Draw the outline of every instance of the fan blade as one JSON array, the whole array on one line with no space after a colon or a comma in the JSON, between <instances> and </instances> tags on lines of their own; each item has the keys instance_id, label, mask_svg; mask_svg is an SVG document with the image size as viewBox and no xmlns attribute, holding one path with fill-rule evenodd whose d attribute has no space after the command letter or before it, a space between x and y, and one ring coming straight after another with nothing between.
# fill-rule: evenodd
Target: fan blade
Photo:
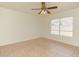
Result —
<instances>
[{"instance_id":1,"label":"fan blade","mask_svg":"<svg viewBox=\"0 0 79 59\"><path fill-rule=\"evenodd\" d=\"M50 14L52 14L48 11L47 9L47 13Z\"/></svg>"},{"instance_id":2,"label":"fan blade","mask_svg":"<svg viewBox=\"0 0 79 59\"><path fill-rule=\"evenodd\" d=\"M38 14L40 14L42 12L40 11Z\"/></svg>"},{"instance_id":3,"label":"fan blade","mask_svg":"<svg viewBox=\"0 0 79 59\"><path fill-rule=\"evenodd\" d=\"M58 6L55 6L51 7L46 8L48 9L56 9L57 7Z\"/></svg>"},{"instance_id":4,"label":"fan blade","mask_svg":"<svg viewBox=\"0 0 79 59\"><path fill-rule=\"evenodd\" d=\"M34 10L41 10L41 8L37 8L35 9L31 9Z\"/></svg>"}]
</instances>

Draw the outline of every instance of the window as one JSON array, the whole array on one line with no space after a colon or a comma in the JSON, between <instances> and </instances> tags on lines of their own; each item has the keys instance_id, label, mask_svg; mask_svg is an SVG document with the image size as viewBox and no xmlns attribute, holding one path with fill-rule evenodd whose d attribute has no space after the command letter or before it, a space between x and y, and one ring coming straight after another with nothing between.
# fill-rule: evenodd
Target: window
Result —
<instances>
[{"instance_id":1,"label":"window","mask_svg":"<svg viewBox=\"0 0 79 59\"><path fill-rule=\"evenodd\" d=\"M51 21L51 34L54 34L63 36L67 36L72 37L73 31L73 17L65 17L67 18L56 19Z\"/></svg>"},{"instance_id":2,"label":"window","mask_svg":"<svg viewBox=\"0 0 79 59\"><path fill-rule=\"evenodd\" d=\"M56 20L52 20L51 23L51 34L57 34L58 36L59 32L59 19L54 19Z\"/></svg>"},{"instance_id":3,"label":"window","mask_svg":"<svg viewBox=\"0 0 79 59\"><path fill-rule=\"evenodd\" d=\"M60 35L65 36L72 36L73 28L73 18L71 17L66 17L68 18L63 18L59 21L61 22L60 25Z\"/></svg>"}]
</instances>

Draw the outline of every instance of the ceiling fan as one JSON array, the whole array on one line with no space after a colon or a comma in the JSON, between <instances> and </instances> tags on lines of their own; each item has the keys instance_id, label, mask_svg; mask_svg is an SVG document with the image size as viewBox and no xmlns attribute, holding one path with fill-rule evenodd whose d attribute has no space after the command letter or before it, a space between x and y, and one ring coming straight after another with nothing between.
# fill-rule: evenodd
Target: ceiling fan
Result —
<instances>
[{"instance_id":1,"label":"ceiling fan","mask_svg":"<svg viewBox=\"0 0 79 59\"><path fill-rule=\"evenodd\" d=\"M50 9L56 9L57 7L58 6L46 7L46 6L45 2L41 2L41 8L35 8L31 10L42 10L37 14L50 14L52 13L48 10Z\"/></svg>"}]
</instances>

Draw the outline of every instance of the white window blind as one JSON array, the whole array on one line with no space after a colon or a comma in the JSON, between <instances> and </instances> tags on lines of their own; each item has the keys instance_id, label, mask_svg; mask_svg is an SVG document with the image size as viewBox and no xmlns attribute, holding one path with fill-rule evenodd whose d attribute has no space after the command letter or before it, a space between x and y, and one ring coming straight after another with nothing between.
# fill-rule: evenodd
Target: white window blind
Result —
<instances>
[{"instance_id":1,"label":"white window blind","mask_svg":"<svg viewBox=\"0 0 79 59\"><path fill-rule=\"evenodd\" d=\"M54 34L64 36L72 37L73 33L73 17L64 17L66 18L56 19L52 20L51 23L51 34Z\"/></svg>"},{"instance_id":2,"label":"white window blind","mask_svg":"<svg viewBox=\"0 0 79 59\"><path fill-rule=\"evenodd\" d=\"M54 19L56 20L52 20L51 23L51 34L54 34L59 35L59 19Z\"/></svg>"}]
</instances>

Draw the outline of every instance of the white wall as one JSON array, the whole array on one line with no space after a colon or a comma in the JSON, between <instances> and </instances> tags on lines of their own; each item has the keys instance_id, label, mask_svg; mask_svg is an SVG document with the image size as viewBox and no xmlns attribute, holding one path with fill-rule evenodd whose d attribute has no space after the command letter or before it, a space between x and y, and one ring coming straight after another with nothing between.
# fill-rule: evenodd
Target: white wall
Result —
<instances>
[{"instance_id":1,"label":"white wall","mask_svg":"<svg viewBox=\"0 0 79 59\"><path fill-rule=\"evenodd\" d=\"M22 41L30 40L31 39L41 37L47 37L47 38L55 40L69 44L70 44L74 45L79 46L79 22L78 24L79 20L79 9L75 9L71 10L58 13L54 14L47 16L49 15L43 16L37 15L33 15L26 13L24 13L17 11L4 8L0 8L0 46L14 43ZM65 17L70 17L68 16L73 16L74 18L74 24L73 28L74 26L73 30L74 28L73 34L74 32L73 38L66 37L62 37L55 35L51 35L50 32L50 21L53 19Z\"/></svg>"},{"instance_id":2,"label":"white wall","mask_svg":"<svg viewBox=\"0 0 79 59\"><path fill-rule=\"evenodd\" d=\"M42 33L41 25L42 27L41 23L42 21L40 20L42 20L40 16L38 15L33 15L26 13L24 13L17 11L4 8L0 8L0 46L8 44L12 44L13 43L27 40L35 38L42 36L41 31Z\"/></svg>"},{"instance_id":3,"label":"white wall","mask_svg":"<svg viewBox=\"0 0 79 59\"><path fill-rule=\"evenodd\" d=\"M49 16L45 16L44 21L43 25L44 23L44 31L45 29L44 33L45 33L44 37L48 37L47 38L59 41L65 43L77 46L79 46L79 8L71 10L67 11L64 11L59 13L53 14ZM73 19L74 24L73 25L73 37L71 38L67 37L63 37L55 35L51 35L50 32L51 27L50 29L51 24L50 26L50 21L54 19L66 17L70 17L68 16L73 16L74 20Z\"/></svg>"}]
</instances>

